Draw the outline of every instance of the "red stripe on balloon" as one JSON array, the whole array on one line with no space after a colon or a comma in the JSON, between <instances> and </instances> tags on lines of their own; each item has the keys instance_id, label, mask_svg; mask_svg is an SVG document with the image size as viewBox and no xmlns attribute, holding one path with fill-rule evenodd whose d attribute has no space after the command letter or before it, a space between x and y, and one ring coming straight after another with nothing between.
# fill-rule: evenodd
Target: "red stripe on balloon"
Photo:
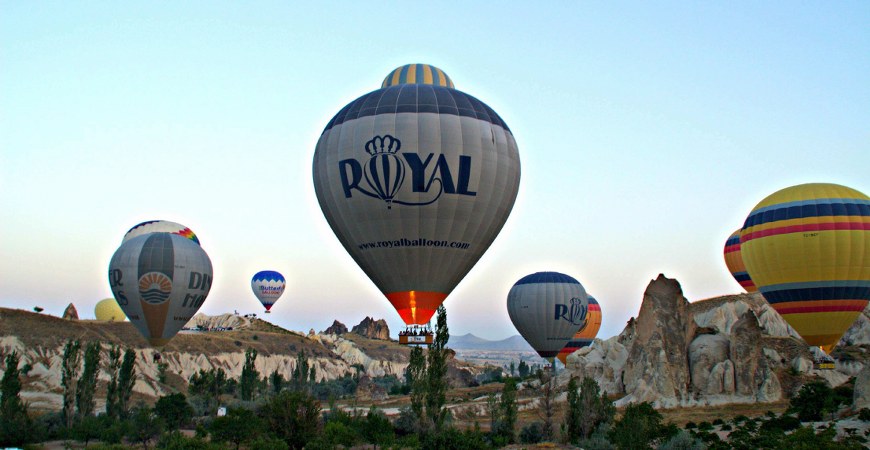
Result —
<instances>
[{"instance_id":1,"label":"red stripe on balloon","mask_svg":"<svg viewBox=\"0 0 870 450\"><path fill-rule=\"evenodd\" d=\"M813 231L857 230L870 230L870 223L858 222L837 222L833 223L821 223L789 226L774 228L748 233L741 237L741 244L754 239L783 234L795 233Z\"/></svg>"},{"instance_id":2,"label":"red stripe on balloon","mask_svg":"<svg viewBox=\"0 0 870 450\"><path fill-rule=\"evenodd\" d=\"M815 313L834 312L862 312L865 308L861 306L853 305L855 306L827 306L805 307L775 308L779 314Z\"/></svg>"}]
</instances>

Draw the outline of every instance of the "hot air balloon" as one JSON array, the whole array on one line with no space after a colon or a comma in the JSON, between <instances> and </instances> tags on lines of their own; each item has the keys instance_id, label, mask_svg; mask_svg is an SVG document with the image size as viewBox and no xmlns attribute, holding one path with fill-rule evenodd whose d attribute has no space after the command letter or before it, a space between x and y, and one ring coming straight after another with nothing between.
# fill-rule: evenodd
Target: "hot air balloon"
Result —
<instances>
[{"instance_id":1,"label":"hot air balloon","mask_svg":"<svg viewBox=\"0 0 870 450\"><path fill-rule=\"evenodd\" d=\"M516 142L509 128L493 110L479 100L454 88L452 81L441 70L429 65L411 64L396 69L387 76L381 88L354 100L338 112L325 128L317 144L313 162L313 180L317 198L327 221L346 250L392 304L406 324L413 326L426 324L439 306L481 257L504 225L516 198L520 176L520 164Z\"/></svg>"},{"instance_id":2,"label":"hot air balloon","mask_svg":"<svg viewBox=\"0 0 870 450\"><path fill-rule=\"evenodd\" d=\"M512 322L522 336L540 356L552 361L578 331L587 325L588 311L588 296L582 285L573 277L556 272L538 272L524 277L515 283L509 292L507 300L508 313Z\"/></svg>"},{"instance_id":3,"label":"hot air balloon","mask_svg":"<svg viewBox=\"0 0 870 450\"><path fill-rule=\"evenodd\" d=\"M580 349L591 345L600 330L602 318L600 305L594 297L588 295L588 308L586 325L576 332L563 349L559 351L557 358L565 365L569 355Z\"/></svg>"},{"instance_id":4,"label":"hot air balloon","mask_svg":"<svg viewBox=\"0 0 870 450\"><path fill-rule=\"evenodd\" d=\"M724 249L724 257L727 268L736 281L749 293L757 292L757 288L747 272L745 267L741 252L740 239L740 230L736 230L726 241Z\"/></svg>"},{"instance_id":5,"label":"hot air balloon","mask_svg":"<svg viewBox=\"0 0 870 450\"><path fill-rule=\"evenodd\" d=\"M114 298L108 298L100 301L96 304L94 311L96 319L100 321L117 322L122 322L127 319L123 311Z\"/></svg>"},{"instance_id":6,"label":"hot air balloon","mask_svg":"<svg viewBox=\"0 0 870 450\"><path fill-rule=\"evenodd\" d=\"M811 345L818 346L829 353L870 301L870 198L856 190L841 185L816 183L799 185L780 190L761 201L748 216L740 235L742 257L749 275L769 304Z\"/></svg>"},{"instance_id":7,"label":"hot air balloon","mask_svg":"<svg viewBox=\"0 0 870 450\"><path fill-rule=\"evenodd\" d=\"M203 249L194 241L176 234L164 233L150 233L130 239L122 244L114 254L109 265L109 281L114 297L126 315L152 346L162 347L189 321L201 306L209 292L213 277L211 261Z\"/></svg>"},{"instance_id":8,"label":"hot air balloon","mask_svg":"<svg viewBox=\"0 0 870 450\"><path fill-rule=\"evenodd\" d=\"M153 220L140 223L130 229L125 235L121 243L123 243L135 237L151 233L168 233L180 235L193 241L200 245L200 242L195 233L187 227L179 223L163 220Z\"/></svg>"},{"instance_id":9,"label":"hot air balloon","mask_svg":"<svg viewBox=\"0 0 870 450\"><path fill-rule=\"evenodd\" d=\"M265 313L269 313L271 308L284 292L286 283L285 279L282 274L276 271L260 271L254 275L251 281L251 286L254 293L266 309Z\"/></svg>"}]
</instances>

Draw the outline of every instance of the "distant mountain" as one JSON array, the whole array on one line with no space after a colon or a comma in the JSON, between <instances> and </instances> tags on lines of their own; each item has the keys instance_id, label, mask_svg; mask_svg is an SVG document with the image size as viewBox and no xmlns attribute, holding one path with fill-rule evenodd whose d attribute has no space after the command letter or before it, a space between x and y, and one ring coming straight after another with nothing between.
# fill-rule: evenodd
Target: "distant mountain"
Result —
<instances>
[{"instance_id":1,"label":"distant mountain","mask_svg":"<svg viewBox=\"0 0 870 450\"><path fill-rule=\"evenodd\" d=\"M448 343L448 347L458 350L475 350L498 351L507 351L534 352L533 348L519 335L515 335L502 340L496 341L487 340L469 333L461 336L451 336Z\"/></svg>"}]
</instances>

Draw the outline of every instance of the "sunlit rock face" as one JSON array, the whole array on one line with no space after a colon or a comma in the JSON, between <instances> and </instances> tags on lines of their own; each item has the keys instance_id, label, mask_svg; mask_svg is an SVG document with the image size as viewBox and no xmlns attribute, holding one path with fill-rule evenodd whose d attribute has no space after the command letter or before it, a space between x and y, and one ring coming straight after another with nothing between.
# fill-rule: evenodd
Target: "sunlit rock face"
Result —
<instances>
[{"instance_id":1,"label":"sunlit rock face","mask_svg":"<svg viewBox=\"0 0 870 450\"><path fill-rule=\"evenodd\" d=\"M352 328L351 332L371 339L386 340L390 340L389 333L389 327L384 319L380 319L376 321L372 317L367 317L357 325Z\"/></svg>"},{"instance_id":2,"label":"sunlit rock face","mask_svg":"<svg viewBox=\"0 0 870 450\"><path fill-rule=\"evenodd\" d=\"M659 407L688 406L779 401L811 377L822 377L835 386L841 384L864 367L864 362L857 359L837 361L835 370L813 370L813 360L820 356L817 348L809 347L766 302L759 293L731 295L691 303L683 297L678 281L660 276L647 287L638 316L629 320L623 332L606 340L596 339L591 346L579 350L567 358L567 369L557 377L560 385L566 385L571 377L592 377L608 394L623 395L617 405L648 401ZM859 320L847 336L860 343L864 332L870 337L870 320L863 322ZM788 371L798 372L802 378L791 378L785 387L780 378Z\"/></svg>"}]
</instances>

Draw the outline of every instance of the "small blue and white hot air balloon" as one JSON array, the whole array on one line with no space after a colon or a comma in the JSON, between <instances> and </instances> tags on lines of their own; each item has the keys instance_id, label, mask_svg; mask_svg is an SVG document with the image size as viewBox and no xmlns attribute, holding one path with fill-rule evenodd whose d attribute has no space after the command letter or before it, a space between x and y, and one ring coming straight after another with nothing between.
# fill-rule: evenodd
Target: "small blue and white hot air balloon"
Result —
<instances>
[{"instance_id":1,"label":"small blue and white hot air balloon","mask_svg":"<svg viewBox=\"0 0 870 450\"><path fill-rule=\"evenodd\" d=\"M276 271L271 271L267 270L256 273L251 280L251 286L255 295L266 309L265 313L270 313L270 309L283 293L286 285L286 281L283 275Z\"/></svg>"}]
</instances>

